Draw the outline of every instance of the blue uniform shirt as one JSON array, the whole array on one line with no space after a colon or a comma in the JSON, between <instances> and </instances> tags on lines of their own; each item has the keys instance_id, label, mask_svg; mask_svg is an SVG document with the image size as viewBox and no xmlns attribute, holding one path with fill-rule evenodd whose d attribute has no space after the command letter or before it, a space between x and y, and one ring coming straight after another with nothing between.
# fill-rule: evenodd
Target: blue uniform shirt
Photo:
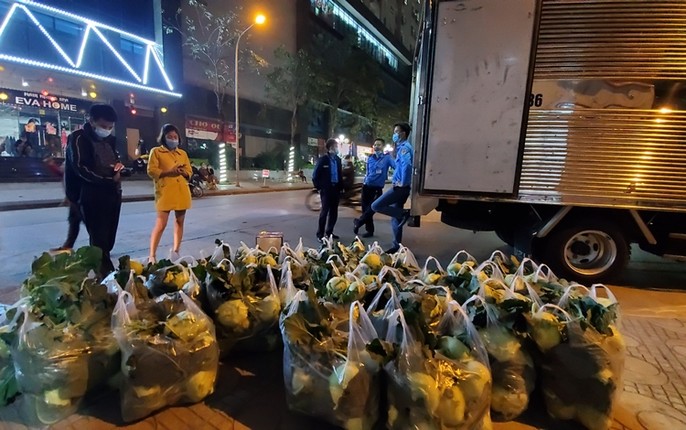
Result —
<instances>
[{"instance_id":1,"label":"blue uniform shirt","mask_svg":"<svg viewBox=\"0 0 686 430\"><path fill-rule=\"evenodd\" d=\"M387 154L378 155L375 153L368 157L366 176L364 182L365 185L377 187L384 187L388 174L389 167L394 167L394 162L391 156Z\"/></svg>"},{"instance_id":2,"label":"blue uniform shirt","mask_svg":"<svg viewBox=\"0 0 686 430\"><path fill-rule=\"evenodd\" d=\"M330 153L329 158L330 156L331 166L330 170L331 172L331 182L332 184L336 184L339 182L337 165L337 158L339 158L335 155L331 155Z\"/></svg>"},{"instance_id":3,"label":"blue uniform shirt","mask_svg":"<svg viewBox=\"0 0 686 430\"><path fill-rule=\"evenodd\" d=\"M392 182L394 186L409 187L411 184L412 179L413 157L413 149L408 140L398 143L396 150L395 169Z\"/></svg>"}]
</instances>

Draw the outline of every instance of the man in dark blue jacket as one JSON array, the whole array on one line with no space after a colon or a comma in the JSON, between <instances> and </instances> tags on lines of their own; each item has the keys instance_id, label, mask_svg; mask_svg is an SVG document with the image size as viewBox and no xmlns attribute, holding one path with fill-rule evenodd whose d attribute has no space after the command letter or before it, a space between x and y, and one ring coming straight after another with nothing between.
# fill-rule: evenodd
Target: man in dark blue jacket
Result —
<instances>
[{"instance_id":1,"label":"man in dark blue jacket","mask_svg":"<svg viewBox=\"0 0 686 430\"><path fill-rule=\"evenodd\" d=\"M119 219L122 199L121 184L121 172L124 167L120 160L116 147L116 139L111 134L118 115L110 105L96 104L91 107L89 121L83 128L71 134L67 148L67 165L65 171L65 185L67 196L73 199L78 192L78 203L84 223L90 236L90 245L100 248L104 252L100 275L105 276L114 270L110 255L115 242Z\"/></svg>"},{"instance_id":2,"label":"man in dark blue jacket","mask_svg":"<svg viewBox=\"0 0 686 430\"><path fill-rule=\"evenodd\" d=\"M338 239L340 238L332 233L338 217L338 208L342 186L342 163L338 153L338 141L330 137L326 143L327 154L319 158L313 172L312 180L315 187L320 193L322 205L320 213L317 234L317 238L321 241L324 236Z\"/></svg>"},{"instance_id":3,"label":"man in dark blue jacket","mask_svg":"<svg viewBox=\"0 0 686 430\"><path fill-rule=\"evenodd\" d=\"M374 201L382 195L384 186L388 176L388 172L391 167L395 168L395 164L393 158L388 154L384 154L383 149L385 143L384 139L376 138L373 145L374 153L367 158L366 174L362 190L361 204L363 213L361 217L354 220L354 232L357 236L360 227L364 225L366 229L366 233L362 237L367 238L374 236L374 226L373 219L374 211L371 210L371 206Z\"/></svg>"}]
</instances>

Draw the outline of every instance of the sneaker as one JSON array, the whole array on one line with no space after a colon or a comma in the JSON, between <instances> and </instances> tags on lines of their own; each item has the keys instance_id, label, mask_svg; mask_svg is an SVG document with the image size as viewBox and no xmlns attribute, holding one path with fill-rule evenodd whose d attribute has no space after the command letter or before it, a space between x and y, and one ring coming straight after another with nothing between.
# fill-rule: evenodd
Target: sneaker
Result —
<instances>
[{"instance_id":1,"label":"sneaker","mask_svg":"<svg viewBox=\"0 0 686 430\"><path fill-rule=\"evenodd\" d=\"M411 217L410 212L410 210L405 210L402 216L398 225L398 227L400 227L404 226Z\"/></svg>"},{"instance_id":2,"label":"sneaker","mask_svg":"<svg viewBox=\"0 0 686 430\"><path fill-rule=\"evenodd\" d=\"M331 234L328 236L334 240L339 240L340 238L339 236L334 234Z\"/></svg>"},{"instance_id":3,"label":"sneaker","mask_svg":"<svg viewBox=\"0 0 686 430\"><path fill-rule=\"evenodd\" d=\"M399 251L399 246L395 246L385 251L386 254L394 254Z\"/></svg>"},{"instance_id":4,"label":"sneaker","mask_svg":"<svg viewBox=\"0 0 686 430\"><path fill-rule=\"evenodd\" d=\"M359 218L355 218L353 221L354 226L353 231L356 236L359 232L360 227L361 227L359 223Z\"/></svg>"},{"instance_id":5,"label":"sneaker","mask_svg":"<svg viewBox=\"0 0 686 430\"><path fill-rule=\"evenodd\" d=\"M372 232L367 232L361 236L363 237L361 238L370 238L374 236L374 233Z\"/></svg>"}]
</instances>

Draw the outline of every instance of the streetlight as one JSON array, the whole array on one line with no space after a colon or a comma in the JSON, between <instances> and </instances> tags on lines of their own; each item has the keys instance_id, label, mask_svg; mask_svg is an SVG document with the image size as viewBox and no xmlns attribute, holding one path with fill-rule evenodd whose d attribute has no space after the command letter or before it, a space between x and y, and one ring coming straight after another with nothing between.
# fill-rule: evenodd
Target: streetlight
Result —
<instances>
[{"instance_id":1,"label":"streetlight","mask_svg":"<svg viewBox=\"0 0 686 430\"><path fill-rule=\"evenodd\" d=\"M234 97L235 99L235 118L236 160L236 187L240 187L239 173L240 169L240 157L239 138L240 134L239 119L239 109L238 86L238 66L239 44L242 36L250 30L255 25L261 25L265 23L266 19L264 15L260 14L256 16L254 23L249 26L240 33L236 42L235 53Z\"/></svg>"}]
</instances>

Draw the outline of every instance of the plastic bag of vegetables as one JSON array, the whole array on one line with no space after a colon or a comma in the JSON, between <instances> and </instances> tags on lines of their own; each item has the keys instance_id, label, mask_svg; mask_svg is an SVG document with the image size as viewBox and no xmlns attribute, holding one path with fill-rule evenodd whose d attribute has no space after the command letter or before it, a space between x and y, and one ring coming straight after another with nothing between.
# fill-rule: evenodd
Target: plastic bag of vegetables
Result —
<instances>
[{"instance_id":1,"label":"plastic bag of vegetables","mask_svg":"<svg viewBox=\"0 0 686 430\"><path fill-rule=\"evenodd\" d=\"M387 429L406 429L411 428L431 430L458 429L491 429L488 406L491 377L483 348L475 331L456 302L452 302L441 326L442 335L439 344L433 346L419 341L417 337L419 331L410 327L406 321L402 310L397 310L392 314L386 341L400 345L397 358L385 366L388 377L388 414Z\"/></svg>"},{"instance_id":2,"label":"plastic bag of vegetables","mask_svg":"<svg viewBox=\"0 0 686 430\"><path fill-rule=\"evenodd\" d=\"M376 338L376 334L361 304L357 301L351 305L347 321L332 321L325 309L319 306L311 290L309 294L301 289L285 311L280 323L284 346L284 379L288 406L290 410L317 417L347 429L371 429L377 420L379 407L379 389L378 372L380 365L367 350Z\"/></svg>"},{"instance_id":3,"label":"plastic bag of vegetables","mask_svg":"<svg viewBox=\"0 0 686 430\"><path fill-rule=\"evenodd\" d=\"M488 303L489 299L477 295L468 300L464 305L476 327L488 353L489 362L493 378L491 409L493 419L499 421L511 421L523 413L528 407L530 396L535 387L536 375L534 363L526 343L526 327L525 314L531 310L531 302L523 296L515 296L507 287L495 291L502 294L502 301L499 294L497 303ZM523 328L517 329L519 319L524 319Z\"/></svg>"},{"instance_id":4,"label":"plastic bag of vegetables","mask_svg":"<svg viewBox=\"0 0 686 430\"><path fill-rule=\"evenodd\" d=\"M187 262L182 259L177 263L173 263L168 260L161 260L155 264L148 267L145 271L147 277L145 284L154 298L169 293L173 293L181 290L199 304L201 303L201 283L189 266ZM193 259L191 265L196 263Z\"/></svg>"},{"instance_id":5,"label":"plastic bag of vegetables","mask_svg":"<svg viewBox=\"0 0 686 430\"><path fill-rule=\"evenodd\" d=\"M210 270L204 286L207 304L206 309L216 323L217 337L222 357L236 347L245 350L272 350L278 346L279 337L277 324L281 306L277 284L269 265L264 271L254 263L235 270L230 263L227 267Z\"/></svg>"},{"instance_id":6,"label":"plastic bag of vegetables","mask_svg":"<svg viewBox=\"0 0 686 430\"><path fill-rule=\"evenodd\" d=\"M11 354L11 346L17 341L17 329L19 320L23 315L20 309L22 304L21 300L18 305L11 306L7 305L0 305L0 406L4 406L12 402L18 393L18 388L16 379L14 366Z\"/></svg>"},{"instance_id":7,"label":"plastic bag of vegetables","mask_svg":"<svg viewBox=\"0 0 686 430\"><path fill-rule=\"evenodd\" d=\"M533 339L542 353L541 368L541 382L547 410L552 417L563 420L575 420L590 430L606 430L612 426L612 412L623 386L623 373L626 347L623 338L616 326L616 298L608 291L608 298L600 300L595 294L599 286L593 286L588 295L570 299L567 311L557 306L549 304L544 305L530 317L530 327Z\"/></svg>"},{"instance_id":8,"label":"plastic bag of vegetables","mask_svg":"<svg viewBox=\"0 0 686 430\"><path fill-rule=\"evenodd\" d=\"M164 407L180 403L199 402L213 392L218 366L218 350L212 322L184 292L163 295L153 300L137 300L126 290L120 294L112 319L112 327L122 352L121 367L122 375L120 393L122 419L127 422L139 420Z\"/></svg>"}]
</instances>

